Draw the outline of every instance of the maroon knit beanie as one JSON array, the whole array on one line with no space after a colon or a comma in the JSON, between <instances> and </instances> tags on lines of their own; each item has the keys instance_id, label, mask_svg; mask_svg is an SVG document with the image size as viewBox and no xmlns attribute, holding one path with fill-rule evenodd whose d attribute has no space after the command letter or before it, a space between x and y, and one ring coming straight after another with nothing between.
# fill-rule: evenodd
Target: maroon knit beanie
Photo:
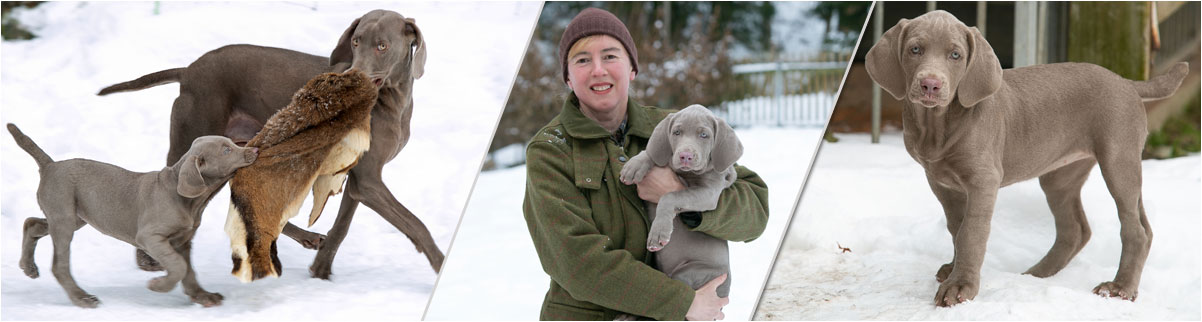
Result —
<instances>
[{"instance_id":1,"label":"maroon knit beanie","mask_svg":"<svg viewBox=\"0 0 1202 322\"><path fill-rule=\"evenodd\" d=\"M627 28L616 16L609 12L598 8L585 8L567 26L559 43L559 57L565 83L568 79L568 64L567 59L568 51L575 42L582 38L599 34L608 35L618 40L625 48L630 58L633 69L637 74L638 68L637 51L632 38Z\"/></svg>"}]
</instances>

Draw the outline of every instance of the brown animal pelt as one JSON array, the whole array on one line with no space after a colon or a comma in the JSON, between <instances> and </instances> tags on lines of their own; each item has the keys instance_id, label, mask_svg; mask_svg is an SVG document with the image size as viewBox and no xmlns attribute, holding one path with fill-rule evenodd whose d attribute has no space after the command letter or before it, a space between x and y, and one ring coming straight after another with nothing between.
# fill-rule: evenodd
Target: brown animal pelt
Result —
<instances>
[{"instance_id":1,"label":"brown animal pelt","mask_svg":"<svg viewBox=\"0 0 1202 322\"><path fill-rule=\"evenodd\" d=\"M352 70L344 73L327 73L315 77L293 96L291 103L271 117L260 132L248 142L247 146L260 148L256 163L239 170L230 181L232 195L230 211L225 228L230 238L234 264L232 273L245 283L267 276L279 276L281 269L274 244L288 219L295 216L305 198L305 192L312 188L315 195L314 208L310 223L320 214L325 198L340 191L342 181L370 144L370 116L377 97L377 90L363 73Z\"/></svg>"}]
</instances>

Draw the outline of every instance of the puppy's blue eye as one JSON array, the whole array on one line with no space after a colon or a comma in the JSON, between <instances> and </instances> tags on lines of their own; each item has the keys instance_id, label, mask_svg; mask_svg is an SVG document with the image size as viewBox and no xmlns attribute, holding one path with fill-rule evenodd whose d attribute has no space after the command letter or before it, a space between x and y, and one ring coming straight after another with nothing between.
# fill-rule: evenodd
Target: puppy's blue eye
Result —
<instances>
[{"instance_id":1,"label":"puppy's blue eye","mask_svg":"<svg viewBox=\"0 0 1202 322\"><path fill-rule=\"evenodd\" d=\"M673 135L679 135L681 134L680 130L675 130L674 132L673 130Z\"/></svg>"},{"instance_id":2,"label":"puppy's blue eye","mask_svg":"<svg viewBox=\"0 0 1202 322\"><path fill-rule=\"evenodd\" d=\"M700 133L700 137L703 138L708 138L709 135L706 133Z\"/></svg>"},{"instance_id":3,"label":"puppy's blue eye","mask_svg":"<svg viewBox=\"0 0 1202 322\"><path fill-rule=\"evenodd\" d=\"M918 54L920 52L920 48L917 46L913 46L910 51L914 54Z\"/></svg>"},{"instance_id":4,"label":"puppy's blue eye","mask_svg":"<svg viewBox=\"0 0 1202 322\"><path fill-rule=\"evenodd\" d=\"M950 58L954 60L958 60L960 58L960 54L958 52L954 51L953 51L950 56Z\"/></svg>"}]
</instances>

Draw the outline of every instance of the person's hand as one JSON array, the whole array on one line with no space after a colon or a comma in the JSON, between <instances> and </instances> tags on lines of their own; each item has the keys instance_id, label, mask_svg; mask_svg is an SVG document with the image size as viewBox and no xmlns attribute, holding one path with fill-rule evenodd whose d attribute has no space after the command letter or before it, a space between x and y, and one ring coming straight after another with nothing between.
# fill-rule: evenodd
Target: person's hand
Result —
<instances>
[{"instance_id":1,"label":"person's hand","mask_svg":"<svg viewBox=\"0 0 1202 322\"><path fill-rule=\"evenodd\" d=\"M641 199L651 202L659 203L661 197L667 193L682 190L684 189L684 185L680 182L679 178L670 168L657 166L651 169L637 185L638 194Z\"/></svg>"},{"instance_id":2,"label":"person's hand","mask_svg":"<svg viewBox=\"0 0 1202 322\"><path fill-rule=\"evenodd\" d=\"M695 296L686 314L685 319L693 321L714 321L724 319L724 315L721 311L723 307L729 303L729 298L719 298L716 293L716 288L723 284L727 278L727 274L722 274L704 285L699 289L695 291Z\"/></svg>"}]
</instances>

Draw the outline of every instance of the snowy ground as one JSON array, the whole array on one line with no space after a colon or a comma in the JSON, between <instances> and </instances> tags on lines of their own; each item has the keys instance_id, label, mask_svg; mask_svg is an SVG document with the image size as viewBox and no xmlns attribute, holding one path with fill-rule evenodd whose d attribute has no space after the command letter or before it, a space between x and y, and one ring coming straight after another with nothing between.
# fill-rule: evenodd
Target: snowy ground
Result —
<instances>
[{"instance_id":1,"label":"snowy ground","mask_svg":"<svg viewBox=\"0 0 1202 322\"><path fill-rule=\"evenodd\" d=\"M167 2L155 2L53 2L16 14L41 37L31 41L2 42L2 122L16 123L55 159L90 158L137 171L161 170L166 152L170 107L179 89L175 83L137 92L100 97L93 95L102 87L163 69L185 66L205 52L227 44L246 43L286 48L327 56L349 22L374 8L390 9L416 20L424 35L429 55L424 78L416 81L412 136L407 147L386 169L384 178L397 198L425 222L442 250L447 251L539 9L539 3L189 3ZM191 303L179 288L165 295L146 290L145 281L161 274L138 271L134 264L134 248L87 227L77 231L72 246L73 275L83 288L102 299L101 307L90 311L74 307L50 274L52 247L48 237L39 242L36 258L43 277L29 280L17 266L24 218L42 216L34 198L38 180L35 162L5 134L0 141L3 181L0 218L0 270L2 277L2 319L174 320L249 319L259 320L368 319L419 320L437 278L423 255L416 253L408 239L368 208L360 206L350 232L335 261L333 281L309 279L307 268L316 253L288 240L280 241L279 253L284 269L284 276L243 285L230 275L229 242L222 229L228 205L228 192L220 192L211 202L194 243L194 263L202 286L225 295L224 305L207 309ZM327 232L334 217L328 214L310 230ZM340 200L330 199L326 214L335 213ZM293 221L303 227L304 215Z\"/></svg>"},{"instance_id":2,"label":"snowy ground","mask_svg":"<svg viewBox=\"0 0 1202 322\"><path fill-rule=\"evenodd\" d=\"M1114 278L1120 253L1119 227L1114 204L1096 167L1081 193L1093 234L1089 243L1062 272L1044 280L1021 273L1042 258L1054 240L1054 221L1037 181L1022 182L1000 190L982 274L981 291L974 301L949 308L937 308L932 304L938 285L933 277L938 267L952 258L953 251L942 210L927 185L922 168L906 154L900 134L885 135L879 145L870 144L868 135L839 135L841 142L822 146L793 224L757 311L756 319L787 320L1194 320L1200 319L1200 214L1200 156L1143 162L1145 208L1155 236L1142 278L1137 302L1103 298L1090 293L1097 284ZM840 251L836 244L852 249L848 254Z\"/></svg>"},{"instance_id":3,"label":"snowy ground","mask_svg":"<svg viewBox=\"0 0 1202 322\"><path fill-rule=\"evenodd\" d=\"M540 306L550 281L541 268L521 212L525 180L525 166L482 173L473 192L456 238L426 316L430 320L538 320ZM750 243L731 243L734 282L730 296L731 302L724 310L727 320L745 320L750 318L772 259L777 249L815 149L823 132L819 129L753 128L736 130L746 152L738 162L757 172L768 184L770 191L770 220L764 235Z\"/></svg>"}]
</instances>

